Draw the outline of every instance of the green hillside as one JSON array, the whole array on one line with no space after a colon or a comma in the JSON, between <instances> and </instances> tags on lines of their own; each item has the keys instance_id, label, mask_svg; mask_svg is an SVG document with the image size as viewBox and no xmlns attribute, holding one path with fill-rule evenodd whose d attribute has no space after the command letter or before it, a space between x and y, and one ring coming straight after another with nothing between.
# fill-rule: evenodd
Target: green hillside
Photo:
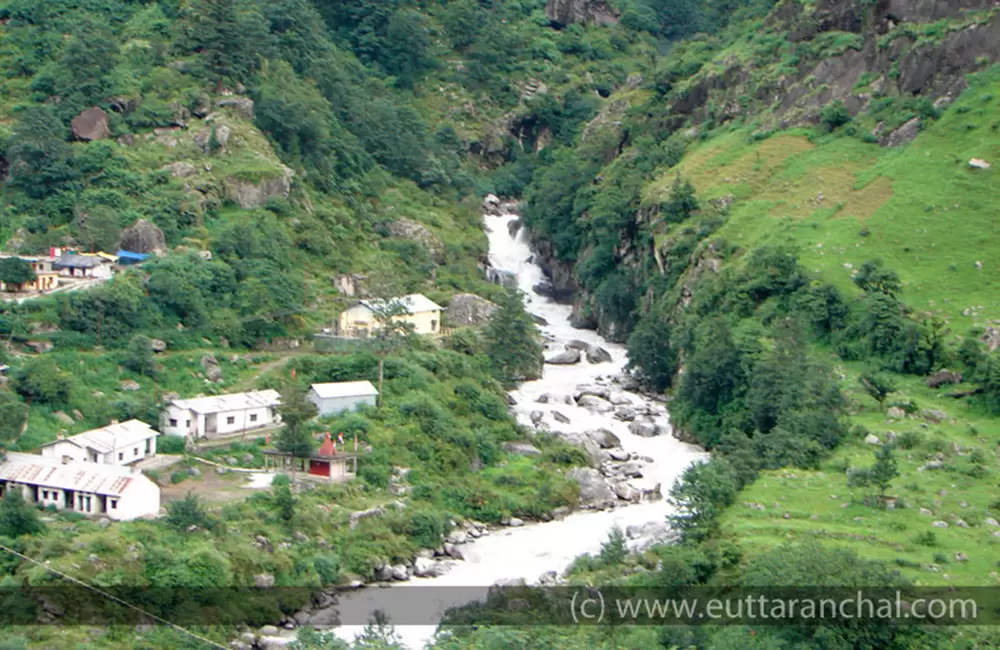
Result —
<instances>
[{"instance_id":1,"label":"green hillside","mask_svg":"<svg viewBox=\"0 0 1000 650\"><path fill-rule=\"evenodd\" d=\"M0 0L0 251L29 256L56 246L111 252L138 232L157 258L86 290L0 304L0 447L25 452L57 437L132 417L154 422L167 398L257 388L279 388L293 404L309 381L385 380L384 403L378 408L304 427L304 433L342 429L372 446L355 484L294 494L282 485L246 498L232 474L211 475L187 460L156 477L172 503L168 519L112 525L0 502L0 544L102 586L196 587L260 582L317 587L370 579L381 568L438 545L456 520L546 519L578 497L564 470L589 463L581 451L544 435L533 439L540 454L522 458L504 447L529 436L506 411L505 389L537 372L542 355L520 303L484 278L487 246L479 211L487 193L523 201L523 221L556 288L573 292L574 322L628 346L632 368L649 390L667 395L676 435L712 450L712 461L691 469L671 491L681 541L631 554L612 536L599 557L579 559L569 573L571 583L653 586L835 584L998 585L1000 546L997 449L1000 438L1000 194L1000 21L992 1L732 0ZM480 626L436 641L440 648L988 648L998 643L996 628L839 625L825 626L574 628ZM500 304L498 317L435 342L411 336L326 354L309 344L351 301L352 277L375 296L420 292L446 307L456 294L472 293ZM3 631L0 649L213 648L179 631L44 626ZM51 571L4 555L0 584L55 584ZM242 441L204 454L219 461L259 469L264 441ZM196 630L224 646L242 631L228 620L244 603L211 602L220 624ZM294 650L342 648L338 641L307 634ZM255 625L279 620L299 603L256 612ZM397 648L386 638L354 647ZM377 510L354 527L350 512ZM208 380L211 356L223 377Z\"/></svg>"}]
</instances>

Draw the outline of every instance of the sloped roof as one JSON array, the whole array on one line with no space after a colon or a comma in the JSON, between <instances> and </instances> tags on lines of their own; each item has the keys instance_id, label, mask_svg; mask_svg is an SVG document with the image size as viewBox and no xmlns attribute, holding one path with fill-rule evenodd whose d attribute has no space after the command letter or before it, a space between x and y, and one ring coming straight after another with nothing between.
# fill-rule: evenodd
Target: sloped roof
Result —
<instances>
[{"instance_id":1,"label":"sloped roof","mask_svg":"<svg viewBox=\"0 0 1000 650\"><path fill-rule=\"evenodd\" d=\"M255 408L279 406L280 402L280 395L276 390L267 390L197 398L175 400L171 402L172 405L201 414L217 413Z\"/></svg>"},{"instance_id":2,"label":"sloped roof","mask_svg":"<svg viewBox=\"0 0 1000 650\"><path fill-rule=\"evenodd\" d=\"M357 303L371 310L376 310L383 307L386 304L392 304L396 301L400 302L410 314L431 311L439 311L443 308L432 301L422 294L411 294L406 296L393 298L386 300L362 300Z\"/></svg>"},{"instance_id":3,"label":"sloped roof","mask_svg":"<svg viewBox=\"0 0 1000 650\"><path fill-rule=\"evenodd\" d=\"M41 447L48 447L66 441L103 453L108 453L117 448L123 448L156 436L159 434L147 424L138 420L133 419L125 422L112 424L102 428L92 430L62 439L47 443Z\"/></svg>"},{"instance_id":4,"label":"sloped roof","mask_svg":"<svg viewBox=\"0 0 1000 650\"><path fill-rule=\"evenodd\" d=\"M58 268L93 268L101 265L103 262L101 258L96 256L89 256L70 254L59 257L52 265Z\"/></svg>"},{"instance_id":5,"label":"sloped roof","mask_svg":"<svg viewBox=\"0 0 1000 650\"><path fill-rule=\"evenodd\" d=\"M51 488L79 491L110 496L121 496L138 481L149 480L145 476L126 467L82 462L74 462L63 464L61 460L30 454L8 452L5 461L0 464L0 480Z\"/></svg>"},{"instance_id":6,"label":"sloped roof","mask_svg":"<svg viewBox=\"0 0 1000 650\"><path fill-rule=\"evenodd\" d=\"M312 384L311 388L322 399L345 397L372 396L378 395L378 391L370 381L355 381L351 382L321 383Z\"/></svg>"}]
</instances>

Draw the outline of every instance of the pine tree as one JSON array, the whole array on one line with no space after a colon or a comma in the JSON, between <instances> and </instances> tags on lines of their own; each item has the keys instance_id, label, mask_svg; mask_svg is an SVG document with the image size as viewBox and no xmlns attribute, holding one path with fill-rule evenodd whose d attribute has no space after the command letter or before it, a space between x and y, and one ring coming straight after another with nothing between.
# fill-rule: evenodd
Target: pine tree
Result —
<instances>
[{"instance_id":1,"label":"pine tree","mask_svg":"<svg viewBox=\"0 0 1000 650\"><path fill-rule=\"evenodd\" d=\"M537 339L537 331L534 323L524 309L519 292L509 291L497 301L498 306L491 316L484 333L488 355L492 363L495 377L508 387L523 379L533 379L540 376L543 361L542 348Z\"/></svg>"},{"instance_id":2,"label":"pine tree","mask_svg":"<svg viewBox=\"0 0 1000 650\"><path fill-rule=\"evenodd\" d=\"M619 525L615 524L612 528L609 533L608 539L602 544L600 552L600 560L607 566L620 565L628 555L628 549L625 536Z\"/></svg>"},{"instance_id":3,"label":"pine tree","mask_svg":"<svg viewBox=\"0 0 1000 650\"><path fill-rule=\"evenodd\" d=\"M876 461L869 471L868 475L870 482L878 488L880 497L884 497L893 480L899 476L898 466L891 446L886 445L878 448L875 452Z\"/></svg>"},{"instance_id":4,"label":"pine tree","mask_svg":"<svg viewBox=\"0 0 1000 650\"><path fill-rule=\"evenodd\" d=\"M280 475L275 478L272 484L274 492L274 501L278 508L280 520L290 524L295 514L295 507L297 502L291 490L290 483L286 475Z\"/></svg>"}]
</instances>

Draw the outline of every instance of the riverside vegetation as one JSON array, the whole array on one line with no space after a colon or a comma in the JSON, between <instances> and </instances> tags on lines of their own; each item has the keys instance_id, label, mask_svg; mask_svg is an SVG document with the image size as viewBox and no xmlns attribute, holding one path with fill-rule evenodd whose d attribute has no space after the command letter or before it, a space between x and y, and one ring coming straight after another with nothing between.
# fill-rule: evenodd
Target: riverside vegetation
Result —
<instances>
[{"instance_id":1,"label":"riverside vegetation","mask_svg":"<svg viewBox=\"0 0 1000 650\"><path fill-rule=\"evenodd\" d=\"M367 353L320 355L247 351L324 325L346 302L330 278L351 272L392 278L399 294L418 290L441 302L467 291L501 302L503 311L482 334L462 330L439 350L414 340L385 359L386 405L330 424L371 444L358 484L288 496L283 487L220 507L184 499L164 521L102 526L64 514L46 515L43 527L18 503L3 503L4 544L103 585L246 585L265 572L282 584L329 585L438 543L451 518L540 517L576 496L558 468L584 462L577 451L551 442L533 459L507 456L501 443L522 438L503 403L503 384L537 371L538 355L519 307L481 277L485 246L477 208L486 192L525 199L524 220L557 287L574 291L577 322L628 344L634 371L654 390L668 392L677 433L714 451L712 462L692 468L673 490L683 542L629 555L614 535L601 557L578 560L568 579L603 584L997 584L996 436L1000 402L995 171L969 166L969 159L1000 160L997 11L988 3L948 1L931 13L919 2L767 2L468 0L441 2L189 0L1 2L5 195L0 238L27 255L71 240L86 249L113 248L124 228L143 218L162 230L170 254L89 291L0 306L1 362L11 366L9 388L0 392L0 435L10 449L32 449L67 426L57 413L73 413L72 432L126 417L153 418L165 394L274 385L294 367L299 382L376 378L378 359ZM484 628L456 632L439 647L983 647L997 640L993 629L827 628ZM22 629L1 642L8 647L150 648L199 646L175 631L52 629ZM404 507L347 527L348 512L392 501L392 467L410 468ZM70 123L92 105L107 111L106 136L85 142ZM8 559L4 582L53 580L44 570ZM198 358L215 353L224 379L208 388ZM308 650L341 645L308 632L298 645ZM363 647L392 647L392 637L373 630ZM963 376L958 386L930 382L944 368ZM232 638L231 628L201 629L220 641ZM31 354L31 342L53 343L52 352ZM151 354L152 338L166 342L166 352ZM261 554L259 536L275 548Z\"/></svg>"}]
</instances>

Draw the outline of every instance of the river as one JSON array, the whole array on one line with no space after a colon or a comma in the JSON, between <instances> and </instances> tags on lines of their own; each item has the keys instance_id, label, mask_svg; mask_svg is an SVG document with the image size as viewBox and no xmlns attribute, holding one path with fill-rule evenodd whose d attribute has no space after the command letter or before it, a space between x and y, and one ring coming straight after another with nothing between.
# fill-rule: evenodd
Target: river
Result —
<instances>
[{"instance_id":1,"label":"river","mask_svg":"<svg viewBox=\"0 0 1000 650\"><path fill-rule=\"evenodd\" d=\"M435 625L403 625L403 618L411 622L432 621L449 606L484 597L489 586L501 581L521 578L531 585L546 571L563 572L578 555L597 552L615 523L623 529L653 522L663 522L671 510L666 500L661 499L604 510L581 510L554 521L501 529L460 546L464 559L443 576L433 578L416 578L390 587L359 590L341 598L338 608L343 622L363 621L364 613L376 606L385 608L391 620L399 621L395 629L409 648L421 648L434 637ZM628 423L612 417L612 412L596 413L575 405L536 403L541 394L570 395L578 385L604 381L621 374L627 362L626 348L606 341L594 331L573 328L570 324L571 307L532 293L532 287L545 279L541 268L533 262L525 228L512 237L507 226L518 216L508 214L500 216L484 216L492 267L516 274L517 286L525 293L526 309L548 323L539 327L550 341L547 358L563 350L562 343L577 339L602 348L611 354L612 361L593 365L585 359L574 365L546 365L541 379L524 383L510 394L517 403L511 408L520 422L530 426L532 412L544 412L543 422L553 430L570 433L605 428L617 435L623 449L649 460L642 465L642 477L629 481L637 488L649 488L661 483L664 494L688 465L706 456L701 449L678 441L668 433L652 437L641 437L630 433ZM665 431L669 431L669 419L661 404L637 392L622 392L636 405L647 405L662 411L656 422ZM352 625L337 628L337 636L350 641L361 628ZM554 422L552 409L569 418L569 424ZM639 537L630 542L634 545L646 541ZM455 589L422 589L429 586Z\"/></svg>"}]
</instances>

